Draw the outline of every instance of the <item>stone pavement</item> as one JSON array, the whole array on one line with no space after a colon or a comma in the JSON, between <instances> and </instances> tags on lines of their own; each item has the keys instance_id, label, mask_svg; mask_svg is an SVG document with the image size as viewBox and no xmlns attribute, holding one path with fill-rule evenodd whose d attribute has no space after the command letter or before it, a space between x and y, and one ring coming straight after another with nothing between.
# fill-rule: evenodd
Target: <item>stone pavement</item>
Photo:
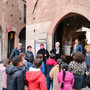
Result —
<instances>
[{"instance_id":1,"label":"stone pavement","mask_svg":"<svg viewBox=\"0 0 90 90\"><path fill-rule=\"evenodd\" d=\"M3 81L2 76L2 72L0 70L0 90L2 90ZM86 89L82 89L85 90L90 90L89 88L84 88ZM1 65L1 64L0 63L0 65ZM26 90L27 90L27 89L26 88Z\"/></svg>"}]
</instances>

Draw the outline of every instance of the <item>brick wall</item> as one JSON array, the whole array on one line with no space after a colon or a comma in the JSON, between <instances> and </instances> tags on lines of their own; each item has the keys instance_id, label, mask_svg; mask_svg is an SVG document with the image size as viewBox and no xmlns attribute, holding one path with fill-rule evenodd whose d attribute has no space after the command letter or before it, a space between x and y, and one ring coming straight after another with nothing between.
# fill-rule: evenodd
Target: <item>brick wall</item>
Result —
<instances>
[{"instance_id":1,"label":"brick wall","mask_svg":"<svg viewBox=\"0 0 90 90\"><path fill-rule=\"evenodd\" d=\"M33 53L35 49L35 45L34 47L35 43L34 42L35 38L39 37L36 35L35 36L33 31L35 28L37 32L36 32L38 35L39 30L41 32L46 32L48 34L47 39L48 50L51 50L52 47L53 37L55 30L59 22L64 18L66 17L63 17L69 13L73 12L74 13L80 14L85 17L89 20L90 20L90 14L89 16L90 10L90 4L89 6L90 0L38 0L38 4L37 5L35 10L33 14L32 14L34 7L35 3L37 0L27 0L27 23L26 28L27 26L26 35L27 33L26 39L27 37L26 44L26 45L31 44L33 48ZM42 23L44 27L45 26L43 30L42 25ZM49 25L48 23L49 21ZM37 26L38 25L40 26Z\"/></svg>"},{"instance_id":2,"label":"brick wall","mask_svg":"<svg viewBox=\"0 0 90 90\"><path fill-rule=\"evenodd\" d=\"M7 57L8 43L8 32L6 30L7 25L8 26L15 27L17 30L15 34L15 45L13 46L17 47L16 46L19 41L19 37L18 39L19 33L23 27L24 28L26 26L23 21L23 15L24 9L23 8L24 4L27 4L25 3L21 0L0 0L0 24L2 28L2 38L1 36L2 40L2 59L6 58Z\"/></svg>"}]
</instances>

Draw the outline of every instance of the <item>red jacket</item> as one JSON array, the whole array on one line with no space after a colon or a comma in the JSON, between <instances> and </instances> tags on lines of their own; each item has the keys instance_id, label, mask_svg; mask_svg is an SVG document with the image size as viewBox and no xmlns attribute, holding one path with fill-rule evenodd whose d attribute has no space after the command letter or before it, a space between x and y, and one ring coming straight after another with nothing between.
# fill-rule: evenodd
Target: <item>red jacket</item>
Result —
<instances>
[{"instance_id":1,"label":"red jacket","mask_svg":"<svg viewBox=\"0 0 90 90\"><path fill-rule=\"evenodd\" d=\"M46 81L45 77L41 71L42 70L34 69L33 67L33 70L26 72L26 80L28 83L28 90L47 90Z\"/></svg>"}]
</instances>

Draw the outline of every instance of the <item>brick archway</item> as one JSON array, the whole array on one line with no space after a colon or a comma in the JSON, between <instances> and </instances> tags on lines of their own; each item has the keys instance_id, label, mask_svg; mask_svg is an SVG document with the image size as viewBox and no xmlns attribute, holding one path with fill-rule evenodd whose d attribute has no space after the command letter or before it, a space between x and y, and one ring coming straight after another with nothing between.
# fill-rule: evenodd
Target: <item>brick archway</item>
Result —
<instances>
[{"instance_id":1,"label":"brick archway","mask_svg":"<svg viewBox=\"0 0 90 90\"><path fill-rule=\"evenodd\" d=\"M18 30L18 35L17 35L19 38L19 35L22 29L26 27L25 23L24 25L21 26Z\"/></svg>"},{"instance_id":2,"label":"brick archway","mask_svg":"<svg viewBox=\"0 0 90 90\"><path fill-rule=\"evenodd\" d=\"M56 29L58 25L63 19L67 18L70 13L71 15L78 14L84 16L89 22L90 20L90 15L87 13L90 13L90 12L83 9L83 7L79 7L77 10L75 7L76 6L70 6L66 8L68 9L64 10L64 9L59 12L56 13L52 22L49 29L48 34L49 35L54 35ZM72 14L72 13L73 13L74 14Z\"/></svg>"},{"instance_id":3,"label":"brick archway","mask_svg":"<svg viewBox=\"0 0 90 90\"><path fill-rule=\"evenodd\" d=\"M70 14L72 15L75 16L73 15L78 14L82 16L88 20L89 22L90 20L90 15L87 13L90 13L90 11L88 10L82 9L85 7L81 6L80 7L79 5L77 10L76 7L78 6L75 5L70 6L72 5L68 6L66 7L68 8L64 8L59 11L55 12L55 14L50 26L48 30L48 41L47 39L48 45L48 49L51 50L54 46L54 38L55 32L57 28L60 23L61 22L66 18L68 18ZM73 14L71 14L71 13L72 13Z\"/></svg>"}]
</instances>

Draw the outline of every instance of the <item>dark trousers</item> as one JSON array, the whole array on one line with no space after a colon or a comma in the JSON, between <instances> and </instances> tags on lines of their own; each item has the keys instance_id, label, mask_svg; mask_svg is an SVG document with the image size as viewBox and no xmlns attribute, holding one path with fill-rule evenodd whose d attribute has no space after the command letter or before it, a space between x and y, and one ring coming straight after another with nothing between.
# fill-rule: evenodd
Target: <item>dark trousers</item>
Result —
<instances>
[{"instance_id":1,"label":"dark trousers","mask_svg":"<svg viewBox=\"0 0 90 90\"><path fill-rule=\"evenodd\" d=\"M52 78L46 77L47 89L48 90L50 90L50 87L51 85L53 89L53 80L50 79Z\"/></svg>"},{"instance_id":2,"label":"dark trousers","mask_svg":"<svg viewBox=\"0 0 90 90\"><path fill-rule=\"evenodd\" d=\"M7 90L7 88L3 88L2 90Z\"/></svg>"}]
</instances>

